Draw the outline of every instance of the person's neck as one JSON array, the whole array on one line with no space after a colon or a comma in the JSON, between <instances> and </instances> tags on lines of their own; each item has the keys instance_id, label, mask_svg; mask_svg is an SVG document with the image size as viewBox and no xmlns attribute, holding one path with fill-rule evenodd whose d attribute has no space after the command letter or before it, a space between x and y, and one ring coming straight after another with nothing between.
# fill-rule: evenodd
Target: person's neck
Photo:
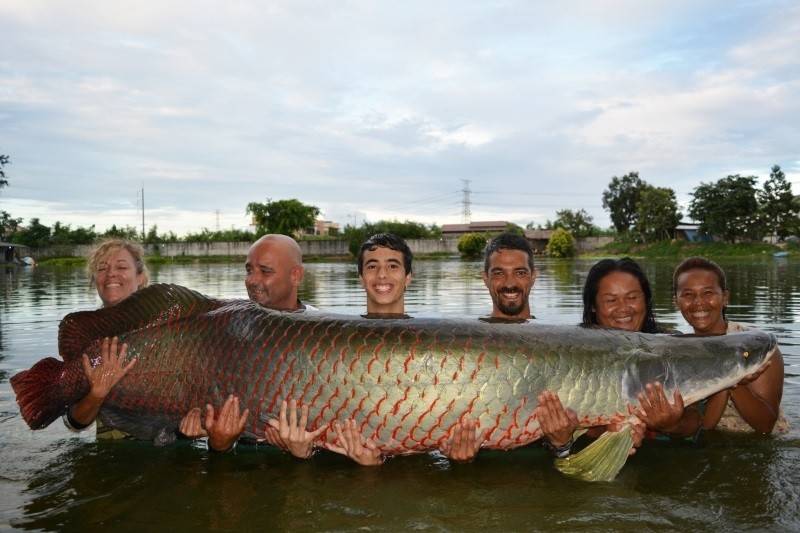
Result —
<instances>
[{"instance_id":1,"label":"person's neck","mask_svg":"<svg viewBox=\"0 0 800 533\"><path fill-rule=\"evenodd\" d=\"M499 309L495 307L492 312L490 316L494 318L512 320L526 320L531 319L531 315L530 310L527 305L524 309L515 315L509 315L504 313Z\"/></svg>"},{"instance_id":2,"label":"person's neck","mask_svg":"<svg viewBox=\"0 0 800 533\"><path fill-rule=\"evenodd\" d=\"M726 320L723 319L716 323L710 328L706 330L700 330L694 329L694 334L700 336L704 336L723 335L727 333L728 324Z\"/></svg>"},{"instance_id":3,"label":"person's neck","mask_svg":"<svg viewBox=\"0 0 800 533\"><path fill-rule=\"evenodd\" d=\"M300 300L299 300L296 295L293 299L289 299L277 305L271 306L272 309L283 311L296 311L302 307Z\"/></svg>"},{"instance_id":4,"label":"person's neck","mask_svg":"<svg viewBox=\"0 0 800 533\"><path fill-rule=\"evenodd\" d=\"M380 304L367 301L367 314L372 315L401 315L405 314L404 307L404 301L402 300L388 304Z\"/></svg>"}]
</instances>

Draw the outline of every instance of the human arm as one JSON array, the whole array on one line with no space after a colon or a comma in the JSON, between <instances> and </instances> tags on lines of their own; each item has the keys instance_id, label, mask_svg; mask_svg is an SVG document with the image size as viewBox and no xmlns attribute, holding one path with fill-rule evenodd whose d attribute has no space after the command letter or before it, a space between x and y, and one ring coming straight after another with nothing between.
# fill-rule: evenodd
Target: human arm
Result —
<instances>
[{"instance_id":1,"label":"human arm","mask_svg":"<svg viewBox=\"0 0 800 533\"><path fill-rule=\"evenodd\" d=\"M83 354L82 359L83 369L90 386L89 393L76 403L68 408L68 419L73 425L77 425L76 429L80 429L89 425L95 420L106 397L114 386L119 382L136 363L137 359L133 358L125 364L127 352L127 344L119 345L118 337L112 339L104 338L101 347L101 358L99 363L93 368L87 355Z\"/></svg>"},{"instance_id":2,"label":"human arm","mask_svg":"<svg viewBox=\"0 0 800 533\"><path fill-rule=\"evenodd\" d=\"M385 460L377 446L371 439L364 439L358 429L356 422L352 419L347 419L343 427L338 421L334 423L334 428L337 434L337 444L332 444L328 443L322 444L326 449L349 457L359 464L365 466L373 466L382 464Z\"/></svg>"},{"instance_id":3,"label":"human arm","mask_svg":"<svg viewBox=\"0 0 800 533\"><path fill-rule=\"evenodd\" d=\"M784 365L781 353L777 350L766 367L759 373L755 373L745 378L734 388L730 392L731 398L737 410L744 420L755 430L762 433L771 433L779 415L779 407L782 397L784 378Z\"/></svg>"},{"instance_id":4,"label":"human arm","mask_svg":"<svg viewBox=\"0 0 800 533\"><path fill-rule=\"evenodd\" d=\"M240 415L240 405L239 398L233 395L229 395L219 412L219 417L215 416L215 409L211 404L207 404L206 409L205 425L208 436L208 444L209 448L215 451L224 452L230 450L234 445L236 441L243 431L249 414L249 409L245 409Z\"/></svg>"},{"instance_id":5,"label":"human arm","mask_svg":"<svg viewBox=\"0 0 800 533\"><path fill-rule=\"evenodd\" d=\"M441 453L451 460L459 462L469 462L473 460L486 438L480 438L478 420L473 420L467 417L463 420L458 422L454 427L448 439L442 443L440 450Z\"/></svg>"},{"instance_id":6,"label":"human arm","mask_svg":"<svg viewBox=\"0 0 800 533\"><path fill-rule=\"evenodd\" d=\"M648 383L638 397L640 406L636 414L649 428L671 436L682 437L694 435L701 427L703 420L698 410L694 407L685 408L681 393L676 389L673 394L673 404L668 401L661 382Z\"/></svg>"},{"instance_id":7,"label":"human arm","mask_svg":"<svg viewBox=\"0 0 800 533\"><path fill-rule=\"evenodd\" d=\"M724 412L730 397L730 389L726 389L717 393L716 393L707 399L705 409L702 420L703 429L708 430L714 429L719 422Z\"/></svg>"},{"instance_id":8,"label":"human arm","mask_svg":"<svg viewBox=\"0 0 800 533\"><path fill-rule=\"evenodd\" d=\"M289 452L296 457L305 459L310 457L313 453L317 438L327 429L328 425L326 424L310 432L306 430L309 410L307 405L302 406L300 419L298 424L296 399L290 399L287 405L286 399L282 402L278 420L270 419L265 429L265 440L273 445ZM287 418L287 408L288 406L288 421Z\"/></svg>"}]
</instances>

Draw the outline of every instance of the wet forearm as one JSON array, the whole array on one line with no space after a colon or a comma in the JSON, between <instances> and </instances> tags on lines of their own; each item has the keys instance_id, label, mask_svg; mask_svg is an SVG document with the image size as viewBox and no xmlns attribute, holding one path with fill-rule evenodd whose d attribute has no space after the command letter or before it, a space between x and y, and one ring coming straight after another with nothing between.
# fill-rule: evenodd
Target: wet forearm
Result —
<instances>
[{"instance_id":1,"label":"wet forearm","mask_svg":"<svg viewBox=\"0 0 800 533\"><path fill-rule=\"evenodd\" d=\"M694 408L687 408L677 423L670 427L660 430L664 433L670 436L677 437L685 437L694 435L701 427L703 420L698 410Z\"/></svg>"},{"instance_id":2,"label":"wet forearm","mask_svg":"<svg viewBox=\"0 0 800 533\"><path fill-rule=\"evenodd\" d=\"M69 415L72 420L83 426L89 426L96 418L102 405L104 398L99 398L95 396L90 392L89 394L76 403L69 407Z\"/></svg>"},{"instance_id":3,"label":"wet forearm","mask_svg":"<svg viewBox=\"0 0 800 533\"><path fill-rule=\"evenodd\" d=\"M714 429L719 422L726 407L729 398L730 392L729 390L724 390L712 396L708 399L703 417L703 425L704 429L709 430Z\"/></svg>"}]
</instances>

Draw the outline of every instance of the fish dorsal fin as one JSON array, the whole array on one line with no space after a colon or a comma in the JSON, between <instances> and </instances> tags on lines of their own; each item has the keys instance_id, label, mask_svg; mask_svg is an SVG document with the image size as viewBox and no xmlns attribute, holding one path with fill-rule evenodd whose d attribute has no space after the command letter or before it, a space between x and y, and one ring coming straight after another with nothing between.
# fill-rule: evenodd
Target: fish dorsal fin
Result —
<instances>
[{"instance_id":1,"label":"fish dorsal fin","mask_svg":"<svg viewBox=\"0 0 800 533\"><path fill-rule=\"evenodd\" d=\"M65 361L80 357L91 343L101 338L114 336L153 325L173 322L195 314L207 312L222 306L225 302L207 297L196 291L175 284L155 284L140 290L116 305L94 311L87 311L71 313L64 318L59 327L59 353Z\"/></svg>"}]
</instances>

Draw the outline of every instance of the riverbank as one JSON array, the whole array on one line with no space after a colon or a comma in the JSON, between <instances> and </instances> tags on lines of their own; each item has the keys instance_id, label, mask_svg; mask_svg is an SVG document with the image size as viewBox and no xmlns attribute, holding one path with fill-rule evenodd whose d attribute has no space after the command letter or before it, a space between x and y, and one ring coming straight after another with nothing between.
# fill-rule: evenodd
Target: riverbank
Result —
<instances>
[{"instance_id":1,"label":"riverbank","mask_svg":"<svg viewBox=\"0 0 800 533\"><path fill-rule=\"evenodd\" d=\"M149 265L209 264L243 264L246 259L246 255L219 255L197 256L175 256L171 257L156 255L145 255L145 262ZM87 260L83 257L53 257L44 259L37 263L41 266L72 267L85 265ZM319 255L303 256L303 263L347 263L354 262L355 258L351 256L335 255L331 256ZM447 252L438 253L414 254L414 260L439 260L450 259L458 256Z\"/></svg>"},{"instance_id":2,"label":"riverbank","mask_svg":"<svg viewBox=\"0 0 800 533\"><path fill-rule=\"evenodd\" d=\"M713 258L732 257L761 257L770 256L777 252L788 251L790 257L800 255L800 249L796 244L783 247L767 243L756 242L735 244L719 242L693 243L685 241L662 241L656 243L648 244L613 242L601 248L581 255L581 257L593 257L626 256L644 258L673 258L680 259L693 256L700 256Z\"/></svg>"},{"instance_id":3,"label":"riverbank","mask_svg":"<svg viewBox=\"0 0 800 533\"><path fill-rule=\"evenodd\" d=\"M614 242L599 248L579 253L577 257L588 258L599 258L628 256L638 258L663 258L680 259L696 255L713 258L736 257L766 257L778 252L788 252L788 257L800 257L800 246L794 244L779 246L766 243L740 243L734 244L718 242L692 243L685 241L663 241L650 244L623 242ZM192 253L172 255L160 253L150 253L146 255L146 262L153 265L170 264L211 264L244 263L249 244L244 243L232 254L215 254L213 249L201 253L197 250L192 250L196 255ZM304 253L304 263L330 262L351 262L355 260L350 254L337 249L335 254ZM38 261L39 265L58 266L80 266L85 264L85 257L66 254L43 258ZM414 251L414 258L418 260L435 260L457 257L459 253L449 250L450 246L439 245L443 251L423 252ZM419 241L428 246L415 246L419 249L429 249L434 248L424 241ZM154 251L162 252L161 248L153 247ZM410 241L416 245L416 241ZM88 248L82 252L88 252Z\"/></svg>"}]
</instances>

